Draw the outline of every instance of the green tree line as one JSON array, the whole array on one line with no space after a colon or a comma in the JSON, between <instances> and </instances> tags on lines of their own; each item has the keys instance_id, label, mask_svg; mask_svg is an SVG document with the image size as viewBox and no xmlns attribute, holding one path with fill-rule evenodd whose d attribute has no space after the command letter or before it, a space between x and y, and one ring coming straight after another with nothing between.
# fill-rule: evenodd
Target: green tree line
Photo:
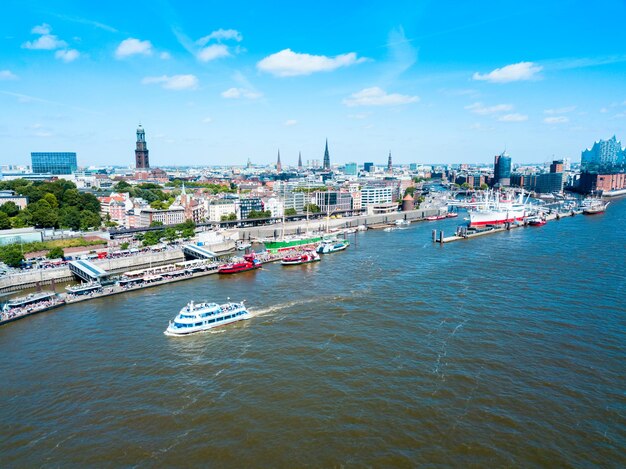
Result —
<instances>
[{"instance_id":1,"label":"green tree line","mask_svg":"<svg viewBox=\"0 0 626 469\"><path fill-rule=\"evenodd\" d=\"M22 179L0 182L0 190L13 190L18 194L29 198L29 204L21 211L15 204L10 202L0 206L0 229L15 228L20 228L32 226L39 228L69 228L75 230L85 230L97 228L101 225L100 210L100 203L93 194L79 192L74 183L62 179L51 182L33 182Z\"/></svg>"}]
</instances>

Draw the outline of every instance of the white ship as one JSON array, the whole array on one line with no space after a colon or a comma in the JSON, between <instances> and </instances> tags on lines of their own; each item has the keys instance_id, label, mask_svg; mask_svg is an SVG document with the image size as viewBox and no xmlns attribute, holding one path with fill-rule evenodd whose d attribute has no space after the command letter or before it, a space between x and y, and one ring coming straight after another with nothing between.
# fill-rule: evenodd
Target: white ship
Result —
<instances>
[{"instance_id":1,"label":"white ship","mask_svg":"<svg viewBox=\"0 0 626 469\"><path fill-rule=\"evenodd\" d=\"M239 303L228 303L220 305L216 303L202 303L196 304L192 301L182 309L170 324L163 334L170 336L181 336L211 329L220 326L247 319L251 317L243 302Z\"/></svg>"},{"instance_id":2,"label":"white ship","mask_svg":"<svg viewBox=\"0 0 626 469\"><path fill-rule=\"evenodd\" d=\"M523 221L526 214L526 205L523 200L523 193L519 196L518 200L507 198L505 194L494 193L487 195L484 201L480 201L472 204L473 209L469 210L470 222L470 226L476 226L495 225L519 222Z\"/></svg>"}]
</instances>

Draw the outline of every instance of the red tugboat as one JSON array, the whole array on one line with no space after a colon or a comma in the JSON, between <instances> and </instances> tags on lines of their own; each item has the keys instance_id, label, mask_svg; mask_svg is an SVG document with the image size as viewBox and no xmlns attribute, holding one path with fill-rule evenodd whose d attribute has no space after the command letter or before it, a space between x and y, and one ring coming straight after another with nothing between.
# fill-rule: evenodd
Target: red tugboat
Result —
<instances>
[{"instance_id":1,"label":"red tugboat","mask_svg":"<svg viewBox=\"0 0 626 469\"><path fill-rule=\"evenodd\" d=\"M225 264L219 267L218 268L218 273L223 274L231 274L243 272L260 268L262 265L260 261L256 259L254 253L243 255L244 261L242 262Z\"/></svg>"},{"instance_id":2,"label":"red tugboat","mask_svg":"<svg viewBox=\"0 0 626 469\"><path fill-rule=\"evenodd\" d=\"M284 257L281 261L281 265L297 265L319 261L320 261L320 256L316 252L311 250L307 250L307 251L289 256Z\"/></svg>"}]
</instances>

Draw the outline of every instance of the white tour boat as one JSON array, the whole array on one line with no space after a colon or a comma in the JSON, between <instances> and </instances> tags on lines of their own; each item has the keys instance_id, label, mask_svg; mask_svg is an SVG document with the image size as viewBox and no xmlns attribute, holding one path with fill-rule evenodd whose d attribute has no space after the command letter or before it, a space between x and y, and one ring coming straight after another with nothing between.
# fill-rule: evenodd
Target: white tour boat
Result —
<instances>
[{"instance_id":1,"label":"white tour boat","mask_svg":"<svg viewBox=\"0 0 626 469\"><path fill-rule=\"evenodd\" d=\"M245 306L243 301L240 303L227 303L220 305L216 303L202 303L196 304L192 301L182 309L170 324L164 332L165 335L174 336L181 336L207 330L224 325L243 320L249 319L251 316Z\"/></svg>"}]
</instances>

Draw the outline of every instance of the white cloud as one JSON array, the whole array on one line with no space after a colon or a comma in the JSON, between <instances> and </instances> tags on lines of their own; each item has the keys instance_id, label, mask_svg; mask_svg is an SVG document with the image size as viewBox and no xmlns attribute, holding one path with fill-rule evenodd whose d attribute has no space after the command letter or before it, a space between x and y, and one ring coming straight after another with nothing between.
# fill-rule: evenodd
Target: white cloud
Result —
<instances>
[{"instance_id":1,"label":"white cloud","mask_svg":"<svg viewBox=\"0 0 626 469\"><path fill-rule=\"evenodd\" d=\"M372 113L357 113L353 114L349 114L348 117L352 119L363 120L361 119L365 119Z\"/></svg>"},{"instance_id":2,"label":"white cloud","mask_svg":"<svg viewBox=\"0 0 626 469\"><path fill-rule=\"evenodd\" d=\"M201 122L205 123L209 123L213 122L213 119L211 117L207 117L201 120L203 121Z\"/></svg>"},{"instance_id":3,"label":"white cloud","mask_svg":"<svg viewBox=\"0 0 626 469\"><path fill-rule=\"evenodd\" d=\"M353 52L332 57L293 52L291 49L285 49L277 53L267 56L257 63L257 68L262 71L270 73L276 76L284 77L289 76L308 75L318 72L325 72L332 71L338 68L352 65L360 63L366 60L365 58L357 58L357 54Z\"/></svg>"},{"instance_id":4,"label":"white cloud","mask_svg":"<svg viewBox=\"0 0 626 469\"><path fill-rule=\"evenodd\" d=\"M568 107L549 109L544 110L544 113L549 115L558 114L563 114L573 112L576 108L576 106L568 106Z\"/></svg>"},{"instance_id":5,"label":"white cloud","mask_svg":"<svg viewBox=\"0 0 626 469\"><path fill-rule=\"evenodd\" d=\"M553 117L547 117L543 119L544 123L550 124L554 124L565 123L569 122L569 118L565 116L557 116Z\"/></svg>"},{"instance_id":6,"label":"white cloud","mask_svg":"<svg viewBox=\"0 0 626 469\"><path fill-rule=\"evenodd\" d=\"M51 32L51 28L49 24L43 23L42 25L38 25L32 28L31 33L35 34L44 35L48 34Z\"/></svg>"},{"instance_id":7,"label":"white cloud","mask_svg":"<svg viewBox=\"0 0 626 469\"><path fill-rule=\"evenodd\" d=\"M197 89L199 82L196 76L191 74L187 74L185 75L179 75L169 76L165 75L157 77L147 77L142 80L142 84L161 84L164 89L175 90L182 90Z\"/></svg>"},{"instance_id":8,"label":"white cloud","mask_svg":"<svg viewBox=\"0 0 626 469\"><path fill-rule=\"evenodd\" d=\"M120 59L138 54L145 55L151 55L153 51L151 42L147 40L143 41L133 38L129 38L122 41L117 48L115 52L115 58Z\"/></svg>"},{"instance_id":9,"label":"white cloud","mask_svg":"<svg viewBox=\"0 0 626 469\"><path fill-rule=\"evenodd\" d=\"M221 93L221 97L228 99L240 99L238 98L256 99L262 97L262 94L254 91L243 88L235 88L233 87Z\"/></svg>"},{"instance_id":10,"label":"white cloud","mask_svg":"<svg viewBox=\"0 0 626 469\"><path fill-rule=\"evenodd\" d=\"M9 70L0 70L0 80L15 80L18 78L17 75L16 75Z\"/></svg>"},{"instance_id":11,"label":"white cloud","mask_svg":"<svg viewBox=\"0 0 626 469\"><path fill-rule=\"evenodd\" d=\"M476 114L483 115L487 115L492 114L509 111L513 110L513 106L509 104L500 104L492 106L485 106L482 102L477 102L472 104L465 107L465 109L470 111Z\"/></svg>"},{"instance_id":12,"label":"white cloud","mask_svg":"<svg viewBox=\"0 0 626 469\"><path fill-rule=\"evenodd\" d=\"M382 89L378 87L371 87L352 94L350 97L343 100L343 104L344 104L350 107L359 106L389 106L406 104L416 102L421 98L417 96L402 95L396 93L388 94Z\"/></svg>"},{"instance_id":13,"label":"white cloud","mask_svg":"<svg viewBox=\"0 0 626 469\"><path fill-rule=\"evenodd\" d=\"M284 122L285 127L286 126L293 126L297 124L297 120L291 119L290 119Z\"/></svg>"},{"instance_id":14,"label":"white cloud","mask_svg":"<svg viewBox=\"0 0 626 469\"><path fill-rule=\"evenodd\" d=\"M56 51L55 56L56 58L61 60L67 63L71 62L75 60L80 56L80 52L74 49L71 49L67 50L60 50Z\"/></svg>"},{"instance_id":15,"label":"white cloud","mask_svg":"<svg viewBox=\"0 0 626 469\"><path fill-rule=\"evenodd\" d=\"M537 74L544 68L532 62L519 62L519 63L508 65L501 68L498 68L486 74L474 73L473 80L486 81L494 83L505 83L517 81L522 81L535 79Z\"/></svg>"},{"instance_id":16,"label":"white cloud","mask_svg":"<svg viewBox=\"0 0 626 469\"><path fill-rule=\"evenodd\" d=\"M609 112L608 108L604 107L600 109L600 113L607 113Z\"/></svg>"},{"instance_id":17,"label":"white cloud","mask_svg":"<svg viewBox=\"0 0 626 469\"><path fill-rule=\"evenodd\" d=\"M65 41L58 39L56 35L44 34L34 41L28 41L22 44L22 48L30 49L35 50L53 50L66 47L68 45Z\"/></svg>"},{"instance_id":18,"label":"white cloud","mask_svg":"<svg viewBox=\"0 0 626 469\"><path fill-rule=\"evenodd\" d=\"M199 61L206 62L211 61L219 58L231 56L227 46L222 44L213 44L202 49L197 53L197 57Z\"/></svg>"},{"instance_id":19,"label":"white cloud","mask_svg":"<svg viewBox=\"0 0 626 469\"><path fill-rule=\"evenodd\" d=\"M161 52L159 55L159 57L163 60L167 60L171 59L171 54L168 52Z\"/></svg>"},{"instance_id":20,"label":"white cloud","mask_svg":"<svg viewBox=\"0 0 626 469\"><path fill-rule=\"evenodd\" d=\"M205 45L212 40L220 41L225 40L233 40L239 42L241 42L243 38L242 34L238 31L233 29L224 30L223 28L218 30L212 32L212 33L197 40L196 43L201 46Z\"/></svg>"},{"instance_id":21,"label":"white cloud","mask_svg":"<svg viewBox=\"0 0 626 469\"><path fill-rule=\"evenodd\" d=\"M517 113L513 113L511 114L507 114L499 117L498 120L504 122L520 122L528 120L528 116L526 115L521 114Z\"/></svg>"}]
</instances>

